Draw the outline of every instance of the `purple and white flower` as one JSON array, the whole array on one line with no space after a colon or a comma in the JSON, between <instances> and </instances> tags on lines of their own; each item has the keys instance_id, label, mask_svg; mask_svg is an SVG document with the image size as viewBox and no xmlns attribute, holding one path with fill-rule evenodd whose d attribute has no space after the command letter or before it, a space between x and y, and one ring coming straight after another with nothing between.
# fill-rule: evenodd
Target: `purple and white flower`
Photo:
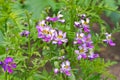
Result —
<instances>
[{"instance_id":1,"label":"purple and white flower","mask_svg":"<svg viewBox=\"0 0 120 80\"><path fill-rule=\"evenodd\" d=\"M53 39L55 30L51 28L48 26L47 27L43 27L39 29L41 30L38 32L38 38L41 38L43 41L48 42L49 42Z\"/></svg>"},{"instance_id":2,"label":"purple and white flower","mask_svg":"<svg viewBox=\"0 0 120 80\"><path fill-rule=\"evenodd\" d=\"M80 22L75 21L74 24L75 27L80 28L82 27L80 26L82 26Z\"/></svg>"},{"instance_id":3,"label":"purple and white flower","mask_svg":"<svg viewBox=\"0 0 120 80\"><path fill-rule=\"evenodd\" d=\"M88 48L93 48L94 46L93 47L93 42L91 38L91 34L87 34L89 35L86 35L85 39L85 43Z\"/></svg>"},{"instance_id":4,"label":"purple and white flower","mask_svg":"<svg viewBox=\"0 0 120 80\"><path fill-rule=\"evenodd\" d=\"M91 60L92 60L99 57L99 54L98 54L92 53L94 54L91 54L87 57Z\"/></svg>"},{"instance_id":5,"label":"purple and white flower","mask_svg":"<svg viewBox=\"0 0 120 80\"><path fill-rule=\"evenodd\" d=\"M86 14L82 14L81 17L81 19L85 19L86 18Z\"/></svg>"},{"instance_id":6,"label":"purple and white flower","mask_svg":"<svg viewBox=\"0 0 120 80\"><path fill-rule=\"evenodd\" d=\"M115 46L116 44L112 41L111 36L111 34L105 33L106 37L106 39L102 40L111 46Z\"/></svg>"},{"instance_id":7,"label":"purple and white flower","mask_svg":"<svg viewBox=\"0 0 120 80\"><path fill-rule=\"evenodd\" d=\"M64 62L62 62L60 70L60 72L66 74L67 76L71 76L70 70L71 72L70 62L68 60Z\"/></svg>"},{"instance_id":8,"label":"purple and white flower","mask_svg":"<svg viewBox=\"0 0 120 80\"><path fill-rule=\"evenodd\" d=\"M48 17L50 16L46 17L46 21L50 21L54 22L58 21L62 23L66 22L65 21L65 19L62 19L63 15L59 13L58 14L56 17Z\"/></svg>"},{"instance_id":9,"label":"purple and white flower","mask_svg":"<svg viewBox=\"0 0 120 80\"><path fill-rule=\"evenodd\" d=\"M80 16L82 17L81 18L79 22L75 21L74 24L75 27L83 29L84 32L89 33L90 32L89 23L90 21L88 17L87 19L85 14L84 14ZM85 18L86 18L86 19L85 20Z\"/></svg>"},{"instance_id":10,"label":"purple and white flower","mask_svg":"<svg viewBox=\"0 0 120 80\"><path fill-rule=\"evenodd\" d=\"M86 59L87 57L86 52L88 51L87 47L83 46L79 46L79 50L75 50L75 52L78 56L77 59L80 60L81 58Z\"/></svg>"},{"instance_id":11,"label":"purple and white flower","mask_svg":"<svg viewBox=\"0 0 120 80\"><path fill-rule=\"evenodd\" d=\"M64 33L61 31L56 31L54 37L54 39L52 43L55 44L62 45L60 44L67 43L68 39L66 37L66 32Z\"/></svg>"},{"instance_id":12,"label":"purple and white flower","mask_svg":"<svg viewBox=\"0 0 120 80\"><path fill-rule=\"evenodd\" d=\"M89 18L86 18L86 20L81 19L82 26L84 31L85 32L89 33L90 32L89 25L88 25L90 21Z\"/></svg>"},{"instance_id":13,"label":"purple and white flower","mask_svg":"<svg viewBox=\"0 0 120 80\"><path fill-rule=\"evenodd\" d=\"M91 61L92 60L99 57L99 54L95 54L93 51L93 49L88 49L90 50L89 53L88 57Z\"/></svg>"},{"instance_id":14,"label":"purple and white flower","mask_svg":"<svg viewBox=\"0 0 120 80\"><path fill-rule=\"evenodd\" d=\"M41 21L40 20L36 26L36 28L38 31L39 33L41 30L41 28L48 26L46 25L46 21L44 20Z\"/></svg>"},{"instance_id":15,"label":"purple and white flower","mask_svg":"<svg viewBox=\"0 0 120 80\"><path fill-rule=\"evenodd\" d=\"M85 40L85 34L83 33L76 33L76 37L74 43L75 44L82 44Z\"/></svg>"}]
</instances>

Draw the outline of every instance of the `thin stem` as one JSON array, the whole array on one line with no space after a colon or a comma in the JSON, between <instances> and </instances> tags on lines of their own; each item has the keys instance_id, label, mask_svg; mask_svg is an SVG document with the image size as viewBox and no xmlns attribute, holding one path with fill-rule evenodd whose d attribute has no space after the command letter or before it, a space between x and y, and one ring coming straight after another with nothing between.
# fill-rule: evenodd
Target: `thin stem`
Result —
<instances>
[{"instance_id":1,"label":"thin stem","mask_svg":"<svg viewBox=\"0 0 120 80\"><path fill-rule=\"evenodd\" d=\"M29 69L29 66L31 54L31 42L30 37L31 29L30 20L30 16L28 12L26 11L27 20L28 24L28 29L29 27L28 31L29 29L28 42L28 56L27 65L27 69ZM26 74L27 70L26 69L25 76L25 80L27 80L27 78Z\"/></svg>"},{"instance_id":2,"label":"thin stem","mask_svg":"<svg viewBox=\"0 0 120 80\"><path fill-rule=\"evenodd\" d=\"M10 80L10 74L8 74L8 80Z\"/></svg>"},{"instance_id":3,"label":"thin stem","mask_svg":"<svg viewBox=\"0 0 120 80\"><path fill-rule=\"evenodd\" d=\"M5 80L7 80L7 74L8 74L6 70L5 75Z\"/></svg>"},{"instance_id":4,"label":"thin stem","mask_svg":"<svg viewBox=\"0 0 120 80\"><path fill-rule=\"evenodd\" d=\"M73 12L74 8L73 10L73 2L75 1L71 0L70 3L71 8L70 9L70 21L71 19L70 24L71 31L74 31L74 26L73 28L74 22L74 18L73 14L74 16Z\"/></svg>"},{"instance_id":5,"label":"thin stem","mask_svg":"<svg viewBox=\"0 0 120 80\"><path fill-rule=\"evenodd\" d=\"M7 18L5 21L5 32L7 32Z\"/></svg>"},{"instance_id":6,"label":"thin stem","mask_svg":"<svg viewBox=\"0 0 120 80\"><path fill-rule=\"evenodd\" d=\"M31 32L31 31L30 18L28 12L26 13L28 25L29 31L29 33ZM28 38L29 42L28 40L28 52L30 56L31 54L31 49L30 38L30 34L29 35Z\"/></svg>"}]
</instances>

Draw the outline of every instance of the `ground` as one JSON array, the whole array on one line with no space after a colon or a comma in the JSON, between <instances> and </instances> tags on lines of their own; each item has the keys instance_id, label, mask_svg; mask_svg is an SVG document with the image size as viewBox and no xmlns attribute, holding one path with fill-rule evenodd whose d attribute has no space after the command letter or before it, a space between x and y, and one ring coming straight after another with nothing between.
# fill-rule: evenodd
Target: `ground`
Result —
<instances>
[{"instance_id":1,"label":"ground","mask_svg":"<svg viewBox=\"0 0 120 80\"><path fill-rule=\"evenodd\" d=\"M109 71L117 77L117 80L120 80L120 36L119 38L120 33L116 33L114 34L113 35L113 36L115 40L113 41L117 44L116 45L115 47L111 47L109 46L105 48L106 47L102 47L100 52L100 56L104 58L106 60L116 61L118 63L114 65L109 68Z\"/></svg>"}]
</instances>

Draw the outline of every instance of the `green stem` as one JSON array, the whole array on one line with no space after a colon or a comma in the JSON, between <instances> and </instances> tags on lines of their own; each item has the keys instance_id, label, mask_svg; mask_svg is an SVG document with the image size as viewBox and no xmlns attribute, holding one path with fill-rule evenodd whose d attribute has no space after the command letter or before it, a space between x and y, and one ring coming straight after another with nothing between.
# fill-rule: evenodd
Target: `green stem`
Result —
<instances>
[{"instance_id":1,"label":"green stem","mask_svg":"<svg viewBox=\"0 0 120 80\"><path fill-rule=\"evenodd\" d=\"M75 1L71 0L70 3L71 8L70 9L70 26L72 33L74 30L74 26L73 28L74 22L74 18L73 14L74 16L73 12L74 8L73 10L73 2Z\"/></svg>"},{"instance_id":2,"label":"green stem","mask_svg":"<svg viewBox=\"0 0 120 80\"><path fill-rule=\"evenodd\" d=\"M7 74L8 74L6 70L5 75L5 80L7 80Z\"/></svg>"},{"instance_id":3,"label":"green stem","mask_svg":"<svg viewBox=\"0 0 120 80\"><path fill-rule=\"evenodd\" d=\"M27 65L27 69L29 69L29 66L31 54L31 42L30 38L31 30L30 20L30 16L28 12L26 11L27 20L28 24L28 29L29 27L28 31L29 29L28 42L28 56ZM27 77L25 72L25 80L27 80ZM26 69L26 71L27 71L27 70Z\"/></svg>"},{"instance_id":4,"label":"green stem","mask_svg":"<svg viewBox=\"0 0 120 80\"><path fill-rule=\"evenodd\" d=\"M32 32L31 31L30 18L29 13L28 15L28 11L26 14L27 16L27 20L29 29L29 33ZM30 37L30 33L28 37L29 42L28 40L28 52L31 57L31 50Z\"/></svg>"},{"instance_id":5,"label":"green stem","mask_svg":"<svg viewBox=\"0 0 120 80\"><path fill-rule=\"evenodd\" d=\"M5 21L5 32L7 32L7 18Z\"/></svg>"},{"instance_id":6,"label":"green stem","mask_svg":"<svg viewBox=\"0 0 120 80\"><path fill-rule=\"evenodd\" d=\"M10 80L10 74L8 74L8 80Z\"/></svg>"}]
</instances>

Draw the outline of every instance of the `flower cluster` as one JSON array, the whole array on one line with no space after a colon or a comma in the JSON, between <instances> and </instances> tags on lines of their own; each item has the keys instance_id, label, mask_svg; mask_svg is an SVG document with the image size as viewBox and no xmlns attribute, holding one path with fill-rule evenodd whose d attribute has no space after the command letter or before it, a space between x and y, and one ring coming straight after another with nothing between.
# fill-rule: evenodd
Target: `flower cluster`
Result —
<instances>
[{"instance_id":1,"label":"flower cluster","mask_svg":"<svg viewBox=\"0 0 120 80\"><path fill-rule=\"evenodd\" d=\"M81 17L80 21L76 21L74 22L74 26L82 30L87 33L91 32L90 31L89 24L90 21L88 17L87 19L85 14L82 14Z\"/></svg>"},{"instance_id":2,"label":"flower cluster","mask_svg":"<svg viewBox=\"0 0 120 80\"><path fill-rule=\"evenodd\" d=\"M83 16L82 14L79 22L74 21L76 22L74 22L75 27L79 28L79 32L77 34L76 32L76 37L73 43L76 44L80 45L79 46L79 48L78 46L79 50L75 50L75 52L78 56L77 59L80 60L81 58L86 59L86 58L91 59L93 59L99 57L99 55L98 54L94 54L93 49L94 48L92 39L91 38L90 30L89 25L90 20L88 18L87 19L85 14L84 13Z\"/></svg>"},{"instance_id":3,"label":"flower cluster","mask_svg":"<svg viewBox=\"0 0 120 80\"><path fill-rule=\"evenodd\" d=\"M111 46L115 46L116 44L112 41L111 36L111 34L105 33L106 37L106 39L102 40Z\"/></svg>"},{"instance_id":4,"label":"flower cluster","mask_svg":"<svg viewBox=\"0 0 120 80\"><path fill-rule=\"evenodd\" d=\"M64 15L59 14L58 16L54 18L48 17L47 18L47 19L40 22L38 24L36 27L38 31L38 38L40 38L44 41L47 42L51 42L51 40L53 44L55 44L62 45L62 44L67 42L68 40L66 37L66 31L64 34L62 31L54 29L45 23L48 21L54 21L52 22L56 21L60 21L61 19L60 18Z\"/></svg>"},{"instance_id":5,"label":"flower cluster","mask_svg":"<svg viewBox=\"0 0 120 80\"><path fill-rule=\"evenodd\" d=\"M67 76L71 76L70 70L71 71L70 63L67 59L67 61L62 62L61 67L60 69L56 68L54 69L54 73L57 74L58 72L66 74Z\"/></svg>"},{"instance_id":6,"label":"flower cluster","mask_svg":"<svg viewBox=\"0 0 120 80\"><path fill-rule=\"evenodd\" d=\"M12 72L13 74L13 69L16 68L16 62L15 64L13 58L9 57L8 57L2 62L1 60L0 64L4 70L5 71L6 71L11 74Z\"/></svg>"}]
</instances>

